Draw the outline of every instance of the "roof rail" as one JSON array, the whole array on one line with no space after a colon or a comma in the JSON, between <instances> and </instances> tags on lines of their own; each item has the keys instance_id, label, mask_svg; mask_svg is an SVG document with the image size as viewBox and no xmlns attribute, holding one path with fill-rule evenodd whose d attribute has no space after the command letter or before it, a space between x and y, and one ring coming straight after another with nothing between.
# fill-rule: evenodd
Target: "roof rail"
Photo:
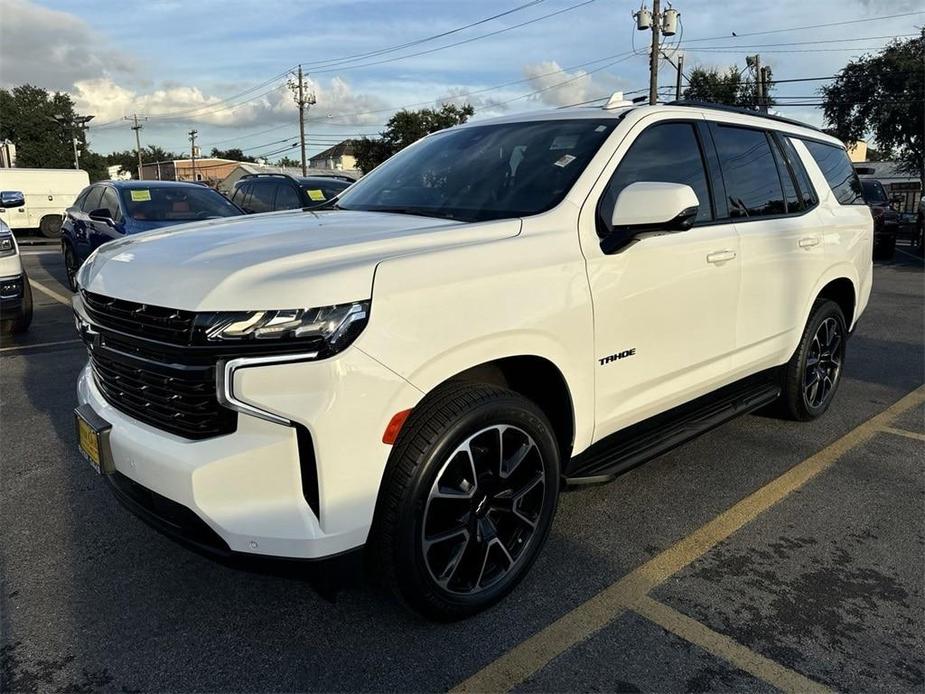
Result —
<instances>
[{"instance_id":1,"label":"roof rail","mask_svg":"<svg viewBox=\"0 0 925 694\"><path fill-rule=\"evenodd\" d=\"M772 120L802 127L819 132L823 132L820 128L800 121L772 114L764 113L743 107L728 105L696 100L675 100L662 105L705 108L753 116Z\"/></svg>"},{"instance_id":2,"label":"roof rail","mask_svg":"<svg viewBox=\"0 0 925 694\"><path fill-rule=\"evenodd\" d=\"M241 175L241 179L247 178L262 177L266 176L269 177L275 176L282 177L292 177L291 174L280 172L259 172L257 173L249 173L242 176Z\"/></svg>"}]
</instances>

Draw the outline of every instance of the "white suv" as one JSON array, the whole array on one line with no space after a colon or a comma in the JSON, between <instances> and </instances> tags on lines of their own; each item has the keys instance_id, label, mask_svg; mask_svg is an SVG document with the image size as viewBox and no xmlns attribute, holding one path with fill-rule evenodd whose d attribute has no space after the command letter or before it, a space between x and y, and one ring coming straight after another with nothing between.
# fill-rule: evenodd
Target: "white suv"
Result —
<instances>
[{"instance_id":1,"label":"white suv","mask_svg":"<svg viewBox=\"0 0 925 694\"><path fill-rule=\"evenodd\" d=\"M78 382L80 447L127 505L157 527L207 552L225 557L346 558L365 550L375 572L411 606L438 619L462 618L499 600L524 576L545 542L562 485L606 480L735 415L777 402L782 412L801 421L819 416L829 407L843 372L846 339L867 304L872 282L872 218L842 143L817 130L790 121L682 103L559 110L471 123L431 135L404 150L351 187L323 212L290 211L194 223L115 241L100 248L80 270L74 309L91 357Z\"/></svg>"}]
</instances>

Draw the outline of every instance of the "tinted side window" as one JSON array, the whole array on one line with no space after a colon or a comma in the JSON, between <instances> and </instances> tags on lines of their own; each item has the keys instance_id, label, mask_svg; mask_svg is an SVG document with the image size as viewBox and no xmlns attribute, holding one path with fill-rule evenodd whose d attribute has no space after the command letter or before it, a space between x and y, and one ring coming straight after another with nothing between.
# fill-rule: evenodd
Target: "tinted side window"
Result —
<instances>
[{"instance_id":1,"label":"tinted side window","mask_svg":"<svg viewBox=\"0 0 925 694\"><path fill-rule=\"evenodd\" d=\"M635 140L619 164L602 198L599 218L609 225L618 195L626 186L639 181L677 183L689 185L695 192L700 203L697 222L713 220L711 200L701 151L693 125L686 123L665 123L650 127Z\"/></svg>"},{"instance_id":2,"label":"tinted side window","mask_svg":"<svg viewBox=\"0 0 925 694\"><path fill-rule=\"evenodd\" d=\"M247 183L239 187L239 196L235 201L238 205L248 213L252 212L250 207L252 195L253 184Z\"/></svg>"},{"instance_id":3,"label":"tinted side window","mask_svg":"<svg viewBox=\"0 0 925 694\"><path fill-rule=\"evenodd\" d=\"M779 141L782 145L784 154L787 161L796 178L797 184L805 206L807 209L813 206L818 202L815 192L805 168L804 164L798 155L790 139L786 137L781 137Z\"/></svg>"},{"instance_id":4,"label":"tinted side window","mask_svg":"<svg viewBox=\"0 0 925 694\"><path fill-rule=\"evenodd\" d=\"M748 218L784 214L786 210L781 182L767 135L763 131L729 126L717 125L714 130L714 138L719 157L728 198L730 218Z\"/></svg>"},{"instance_id":5,"label":"tinted side window","mask_svg":"<svg viewBox=\"0 0 925 694\"><path fill-rule=\"evenodd\" d=\"M277 187L276 199L274 209L280 210L301 208L303 204L300 198L299 193L292 185L284 184Z\"/></svg>"},{"instance_id":6,"label":"tinted side window","mask_svg":"<svg viewBox=\"0 0 925 694\"><path fill-rule=\"evenodd\" d=\"M239 185L236 185L232 193L230 200L240 206L244 195L243 190L243 186Z\"/></svg>"},{"instance_id":7,"label":"tinted side window","mask_svg":"<svg viewBox=\"0 0 925 694\"><path fill-rule=\"evenodd\" d=\"M839 147L812 141L804 140L804 143L832 189L839 203L846 205L853 204L865 204L862 193L861 184L845 150Z\"/></svg>"},{"instance_id":8,"label":"tinted side window","mask_svg":"<svg viewBox=\"0 0 925 694\"><path fill-rule=\"evenodd\" d=\"M276 182L272 181L258 181L252 184L252 194L248 203L250 210L255 213L269 212L273 210L274 200L276 192Z\"/></svg>"},{"instance_id":9,"label":"tinted side window","mask_svg":"<svg viewBox=\"0 0 925 694\"><path fill-rule=\"evenodd\" d=\"M91 187L91 188L87 196L84 200L81 208L83 211L88 213L101 207L100 203L103 191L101 186Z\"/></svg>"},{"instance_id":10,"label":"tinted side window","mask_svg":"<svg viewBox=\"0 0 925 694\"><path fill-rule=\"evenodd\" d=\"M789 168L779 148L773 138L771 138L772 150L779 173L779 177L782 184L787 213L798 213L804 210L804 204L798 192L793 178Z\"/></svg>"},{"instance_id":11,"label":"tinted side window","mask_svg":"<svg viewBox=\"0 0 925 694\"><path fill-rule=\"evenodd\" d=\"M116 193L112 188L104 187L99 207L109 210L111 218L115 221L119 221L122 217L118 197Z\"/></svg>"}]
</instances>

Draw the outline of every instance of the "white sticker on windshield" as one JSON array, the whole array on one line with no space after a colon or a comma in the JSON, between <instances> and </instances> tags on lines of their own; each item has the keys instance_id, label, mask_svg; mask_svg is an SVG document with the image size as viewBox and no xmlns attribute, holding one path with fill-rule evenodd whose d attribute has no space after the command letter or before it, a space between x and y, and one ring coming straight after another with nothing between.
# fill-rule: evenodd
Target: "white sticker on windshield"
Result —
<instances>
[{"instance_id":1,"label":"white sticker on windshield","mask_svg":"<svg viewBox=\"0 0 925 694\"><path fill-rule=\"evenodd\" d=\"M571 155L566 154L559 158L553 165L564 168L577 158Z\"/></svg>"},{"instance_id":2,"label":"white sticker on windshield","mask_svg":"<svg viewBox=\"0 0 925 694\"><path fill-rule=\"evenodd\" d=\"M602 132L607 129L607 126L603 125L599 125L599 126L595 128L595 132Z\"/></svg>"},{"instance_id":3,"label":"white sticker on windshield","mask_svg":"<svg viewBox=\"0 0 925 694\"><path fill-rule=\"evenodd\" d=\"M550 146L551 151L568 149L572 149L576 146L578 139L578 135L560 135L555 137Z\"/></svg>"}]
</instances>

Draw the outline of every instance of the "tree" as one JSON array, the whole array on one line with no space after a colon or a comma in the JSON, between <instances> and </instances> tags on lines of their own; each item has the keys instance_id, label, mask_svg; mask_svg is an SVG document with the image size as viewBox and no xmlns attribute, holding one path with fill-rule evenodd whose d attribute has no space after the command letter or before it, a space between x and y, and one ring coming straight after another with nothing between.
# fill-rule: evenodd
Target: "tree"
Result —
<instances>
[{"instance_id":1,"label":"tree","mask_svg":"<svg viewBox=\"0 0 925 694\"><path fill-rule=\"evenodd\" d=\"M925 187L925 102L922 90L925 83L925 29L921 29L920 36L905 40L895 40L876 55L867 55L852 61L838 73L833 83L822 88L824 117L831 130L843 141L855 141L873 136L882 157L896 159L904 172L918 176Z\"/></svg>"},{"instance_id":2,"label":"tree","mask_svg":"<svg viewBox=\"0 0 925 694\"><path fill-rule=\"evenodd\" d=\"M423 109L415 111L402 110L394 114L389 120L380 138L365 138L351 141L358 167L365 173L370 171L391 156L426 135L436 131L466 122L474 113L474 108L468 104L460 107L454 104L445 104L439 109Z\"/></svg>"},{"instance_id":3,"label":"tree","mask_svg":"<svg viewBox=\"0 0 925 694\"><path fill-rule=\"evenodd\" d=\"M287 156L284 156L277 160L276 165L280 167L296 168L301 166L300 160L299 161Z\"/></svg>"},{"instance_id":4,"label":"tree","mask_svg":"<svg viewBox=\"0 0 925 694\"><path fill-rule=\"evenodd\" d=\"M758 92L757 85L754 80L743 77L742 72L735 66L731 66L723 73L717 68L696 67L691 73L688 86L683 92L683 99L743 107L758 110ZM772 97L765 100L769 106L775 103ZM773 82L768 88L769 93L773 86Z\"/></svg>"},{"instance_id":5,"label":"tree","mask_svg":"<svg viewBox=\"0 0 925 694\"><path fill-rule=\"evenodd\" d=\"M244 154L240 148L234 148L223 150L213 147L211 151L211 156L215 158L221 158L244 162L256 162L255 158Z\"/></svg>"}]
</instances>

